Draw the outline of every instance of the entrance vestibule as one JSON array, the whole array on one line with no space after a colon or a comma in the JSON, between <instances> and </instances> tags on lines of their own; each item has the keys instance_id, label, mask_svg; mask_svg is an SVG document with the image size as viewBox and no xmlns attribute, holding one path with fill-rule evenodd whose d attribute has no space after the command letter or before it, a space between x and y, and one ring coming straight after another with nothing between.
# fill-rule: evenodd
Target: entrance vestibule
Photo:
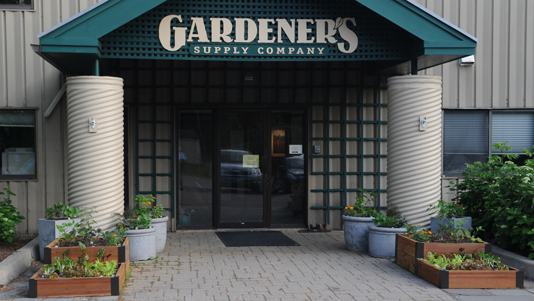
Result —
<instances>
[{"instance_id":1,"label":"entrance vestibule","mask_svg":"<svg viewBox=\"0 0 534 301\"><path fill-rule=\"evenodd\" d=\"M289 109L249 109L177 110L178 124L178 153L177 180L178 191L177 204L179 217L178 227L211 228L249 228L304 227L307 213L306 194L307 189L305 156L306 130L306 109L302 108Z\"/></svg>"}]
</instances>

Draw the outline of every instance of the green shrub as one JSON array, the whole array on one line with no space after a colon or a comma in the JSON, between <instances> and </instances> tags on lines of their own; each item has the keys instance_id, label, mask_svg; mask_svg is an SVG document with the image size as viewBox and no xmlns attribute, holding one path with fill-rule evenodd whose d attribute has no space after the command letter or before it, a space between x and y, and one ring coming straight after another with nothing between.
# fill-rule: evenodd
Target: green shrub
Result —
<instances>
[{"instance_id":1,"label":"green shrub","mask_svg":"<svg viewBox=\"0 0 534 301\"><path fill-rule=\"evenodd\" d=\"M4 196L0 200L0 241L4 241L11 242L16 238L15 226L21 223L22 220L25 219L18 211L16 207L11 204L10 196L16 196L7 186L4 190L5 192L0 192L0 196Z\"/></svg>"},{"instance_id":2,"label":"green shrub","mask_svg":"<svg viewBox=\"0 0 534 301\"><path fill-rule=\"evenodd\" d=\"M534 259L534 162L531 151L523 150L528 158L523 166L519 166L511 161L517 159L518 155L503 153L511 149L506 143L494 143L495 150L502 152L502 155L491 155L487 163L476 162L472 164L467 164L466 170L462 173L463 179L457 183L452 183L451 190L457 193L456 201L464 206L466 216L473 217L473 227L482 226L485 230L485 240L493 242L509 250L518 250L530 253L529 257Z\"/></svg>"}]
</instances>

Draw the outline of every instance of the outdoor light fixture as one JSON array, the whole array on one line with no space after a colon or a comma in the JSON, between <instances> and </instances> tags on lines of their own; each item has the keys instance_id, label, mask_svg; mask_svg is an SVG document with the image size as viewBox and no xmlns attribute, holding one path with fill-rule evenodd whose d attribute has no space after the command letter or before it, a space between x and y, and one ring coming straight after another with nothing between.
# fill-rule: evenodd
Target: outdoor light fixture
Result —
<instances>
[{"instance_id":1,"label":"outdoor light fixture","mask_svg":"<svg viewBox=\"0 0 534 301\"><path fill-rule=\"evenodd\" d=\"M427 117L425 116L420 116L419 125L419 131L425 131L427 126Z\"/></svg>"},{"instance_id":2,"label":"outdoor light fixture","mask_svg":"<svg viewBox=\"0 0 534 301\"><path fill-rule=\"evenodd\" d=\"M460 59L459 61L459 65L463 67L469 66L473 66L475 63L475 57L476 56L472 55Z\"/></svg>"},{"instance_id":3,"label":"outdoor light fixture","mask_svg":"<svg viewBox=\"0 0 534 301\"><path fill-rule=\"evenodd\" d=\"M92 133L98 132L97 131L97 123L96 118L91 117L93 118L89 118L89 132Z\"/></svg>"}]
</instances>

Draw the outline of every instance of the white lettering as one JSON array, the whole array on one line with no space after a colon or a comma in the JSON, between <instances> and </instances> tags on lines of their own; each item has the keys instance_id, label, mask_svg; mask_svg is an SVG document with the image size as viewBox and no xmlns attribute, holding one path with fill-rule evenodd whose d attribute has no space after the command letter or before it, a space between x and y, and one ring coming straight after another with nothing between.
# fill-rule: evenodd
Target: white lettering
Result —
<instances>
[{"instance_id":1,"label":"white lettering","mask_svg":"<svg viewBox=\"0 0 534 301\"><path fill-rule=\"evenodd\" d=\"M354 18L344 18L343 20L343 24L339 27L339 31L341 38L348 42L348 49L344 49L344 43L342 42L338 43L338 48L341 52L346 53L351 53L355 51L358 45L358 38L356 34L351 30L347 27L347 21L351 21L354 26L357 26L356 22Z\"/></svg>"},{"instance_id":2,"label":"white lettering","mask_svg":"<svg viewBox=\"0 0 534 301\"><path fill-rule=\"evenodd\" d=\"M282 37L282 33L283 31L291 43L295 43L295 20L291 18L291 26L286 19L275 19L278 23L278 38L277 42L282 44L283 40Z\"/></svg>"},{"instance_id":3,"label":"white lettering","mask_svg":"<svg viewBox=\"0 0 534 301\"><path fill-rule=\"evenodd\" d=\"M181 47L185 45L186 27L174 27L172 28L175 32L175 44L173 48L171 45L171 29L170 30L172 20L176 18L181 24L182 20L181 15L169 15L164 17L160 23L159 28L159 39L161 44L166 50L171 51L178 51Z\"/></svg>"},{"instance_id":4,"label":"white lettering","mask_svg":"<svg viewBox=\"0 0 534 301\"><path fill-rule=\"evenodd\" d=\"M277 47L277 54L285 54L285 48L281 47Z\"/></svg>"},{"instance_id":5,"label":"white lettering","mask_svg":"<svg viewBox=\"0 0 534 301\"><path fill-rule=\"evenodd\" d=\"M200 53L200 47L199 46L195 46L194 49L194 53L196 54Z\"/></svg>"},{"instance_id":6,"label":"white lettering","mask_svg":"<svg viewBox=\"0 0 534 301\"><path fill-rule=\"evenodd\" d=\"M240 53L237 49L237 47L233 47L234 49L233 55L234 54L240 54Z\"/></svg>"},{"instance_id":7,"label":"white lettering","mask_svg":"<svg viewBox=\"0 0 534 301\"><path fill-rule=\"evenodd\" d=\"M269 54L272 54L273 52L273 48L272 47L268 47L266 51L268 55Z\"/></svg>"},{"instance_id":8,"label":"white lettering","mask_svg":"<svg viewBox=\"0 0 534 301\"><path fill-rule=\"evenodd\" d=\"M243 54L247 54L248 49L250 48L248 47L241 47L243 51Z\"/></svg>"},{"instance_id":9,"label":"white lettering","mask_svg":"<svg viewBox=\"0 0 534 301\"><path fill-rule=\"evenodd\" d=\"M197 38L199 43L200 42L209 42L207 35L206 29L203 20L203 18L191 18L192 23L188 39L186 40L189 42L193 42L193 38ZM194 34L195 30L196 29L198 33Z\"/></svg>"},{"instance_id":10,"label":"white lettering","mask_svg":"<svg viewBox=\"0 0 534 301\"><path fill-rule=\"evenodd\" d=\"M264 48L263 47L259 47L258 50L258 54L264 54L263 50Z\"/></svg>"},{"instance_id":11,"label":"white lettering","mask_svg":"<svg viewBox=\"0 0 534 301\"><path fill-rule=\"evenodd\" d=\"M221 49L221 47L214 47L214 53L217 54L218 54Z\"/></svg>"},{"instance_id":12,"label":"white lettering","mask_svg":"<svg viewBox=\"0 0 534 301\"><path fill-rule=\"evenodd\" d=\"M336 24L334 20L322 19L317 19L316 22L317 43L326 43L326 39L328 42L333 44L337 42L338 41L334 37L337 31L335 28ZM324 27L326 26L327 28Z\"/></svg>"},{"instance_id":13,"label":"white lettering","mask_svg":"<svg viewBox=\"0 0 534 301\"><path fill-rule=\"evenodd\" d=\"M229 43L233 41L233 40L229 35L231 34L232 30L232 23L229 19L225 18L210 18L211 22L212 38L212 42L222 42L221 37L224 42ZM222 28L222 33L221 30L221 26Z\"/></svg>"},{"instance_id":14,"label":"white lettering","mask_svg":"<svg viewBox=\"0 0 534 301\"><path fill-rule=\"evenodd\" d=\"M211 51L211 47L203 47L203 49L204 53L208 53L208 55Z\"/></svg>"},{"instance_id":15,"label":"white lettering","mask_svg":"<svg viewBox=\"0 0 534 301\"><path fill-rule=\"evenodd\" d=\"M224 47L224 54L230 53L229 52L231 48L229 47Z\"/></svg>"},{"instance_id":16,"label":"white lettering","mask_svg":"<svg viewBox=\"0 0 534 301\"><path fill-rule=\"evenodd\" d=\"M324 48L317 48L319 52L319 54L323 54L323 52Z\"/></svg>"},{"instance_id":17,"label":"white lettering","mask_svg":"<svg viewBox=\"0 0 534 301\"><path fill-rule=\"evenodd\" d=\"M312 38L308 40L307 34L312 32L312 29L307 27L309 23L314 25L314 21L311 19L299 19L297 20L298 26L298 38L297 43L313 43L313 42L315 38L313 36Z\"/></svg>"},{"instance_id":18,"label":"white lettering","mask_svg":"<svg viewBox=\"0 0 534 301\"><path fill-rule=\"evenodd\" d=\"M315 48L311 47L308 47L307 50L307 54L314 54L314 52Z\"/></svg>"},{"instance_id":19,"label":"white lettering","mask_svg":"<svg viewBox=\"0 0 534 301\"><path fill-rule=\"evenodd\" d=\"M273 29L268 27L268 23L270 23L274 24L276 20L272 19L259 19L258 21L259 35L258 43L273 43L275 42L275 38L269 39L271 40L268 39L269 33L272 33Z\"/></svg>"},{"instance_id":20,"label":"white lettering","mask_svg":"<svg viewBox=\"0 0 534 301\"><path fill-rule=\"evenodd\" d=\"M245 18L235 18L235 42L238 43L249 43L255 40L256 38L257 32L258 30L256 24L253 19ZM247 24L248 28L248 35L246 40L245 38L245 23Z\"/></svg>"},{"instance_id":21,"label":"white lettering","mask_svg":"<svg viewBox=\"0 0 534 301\"><path fill-rule=\"evenodd\" d=\"M304 54L303 50L300 48L298 48L297 54Z\"/></svg>"},{"instance_id":22,"label":"white lettering","mask_svg":"<svg viewBox=\"0 0 534 301\"><path fill-rule=\"evenodd\" d=\"M288 54L292 54L295 50L295 48L291 47L289 47L288 50Z\"/></svg>"}]
</instances>

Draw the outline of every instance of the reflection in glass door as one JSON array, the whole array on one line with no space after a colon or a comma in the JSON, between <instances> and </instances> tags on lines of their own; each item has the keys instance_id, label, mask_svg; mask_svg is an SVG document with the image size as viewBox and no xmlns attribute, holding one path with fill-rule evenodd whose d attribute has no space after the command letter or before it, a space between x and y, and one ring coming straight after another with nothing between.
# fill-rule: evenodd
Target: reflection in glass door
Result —
<instances>
[{"instance_id":1,"label":"reflection in glass door","mask_svg":"<svg viewBox=\"0 0 534 301\"><path fill-rule=\"evenodd\" d=\"M221 112L219 132L220 140L220 225L231 227L265 227L264 177L267 175L263 169L265 160L265 152L264 113L245 111L233 111L231 112Z\"/></svg>"},{"instance_id":2,"label":"reflection in glass door","mask_svg":"<svg viewBox=\"0 0 534 301\"><path fill-rule=\"evenodd\" d=\"M271 169L272 174L271 179L270 208L271 225L276 227L302 227L305 222L306 193L307 189L304 179L305 171L305 151L304 112L301 110L280 110L271 112L271 160L272 164Z\"/></svg>"}]
</instances>

